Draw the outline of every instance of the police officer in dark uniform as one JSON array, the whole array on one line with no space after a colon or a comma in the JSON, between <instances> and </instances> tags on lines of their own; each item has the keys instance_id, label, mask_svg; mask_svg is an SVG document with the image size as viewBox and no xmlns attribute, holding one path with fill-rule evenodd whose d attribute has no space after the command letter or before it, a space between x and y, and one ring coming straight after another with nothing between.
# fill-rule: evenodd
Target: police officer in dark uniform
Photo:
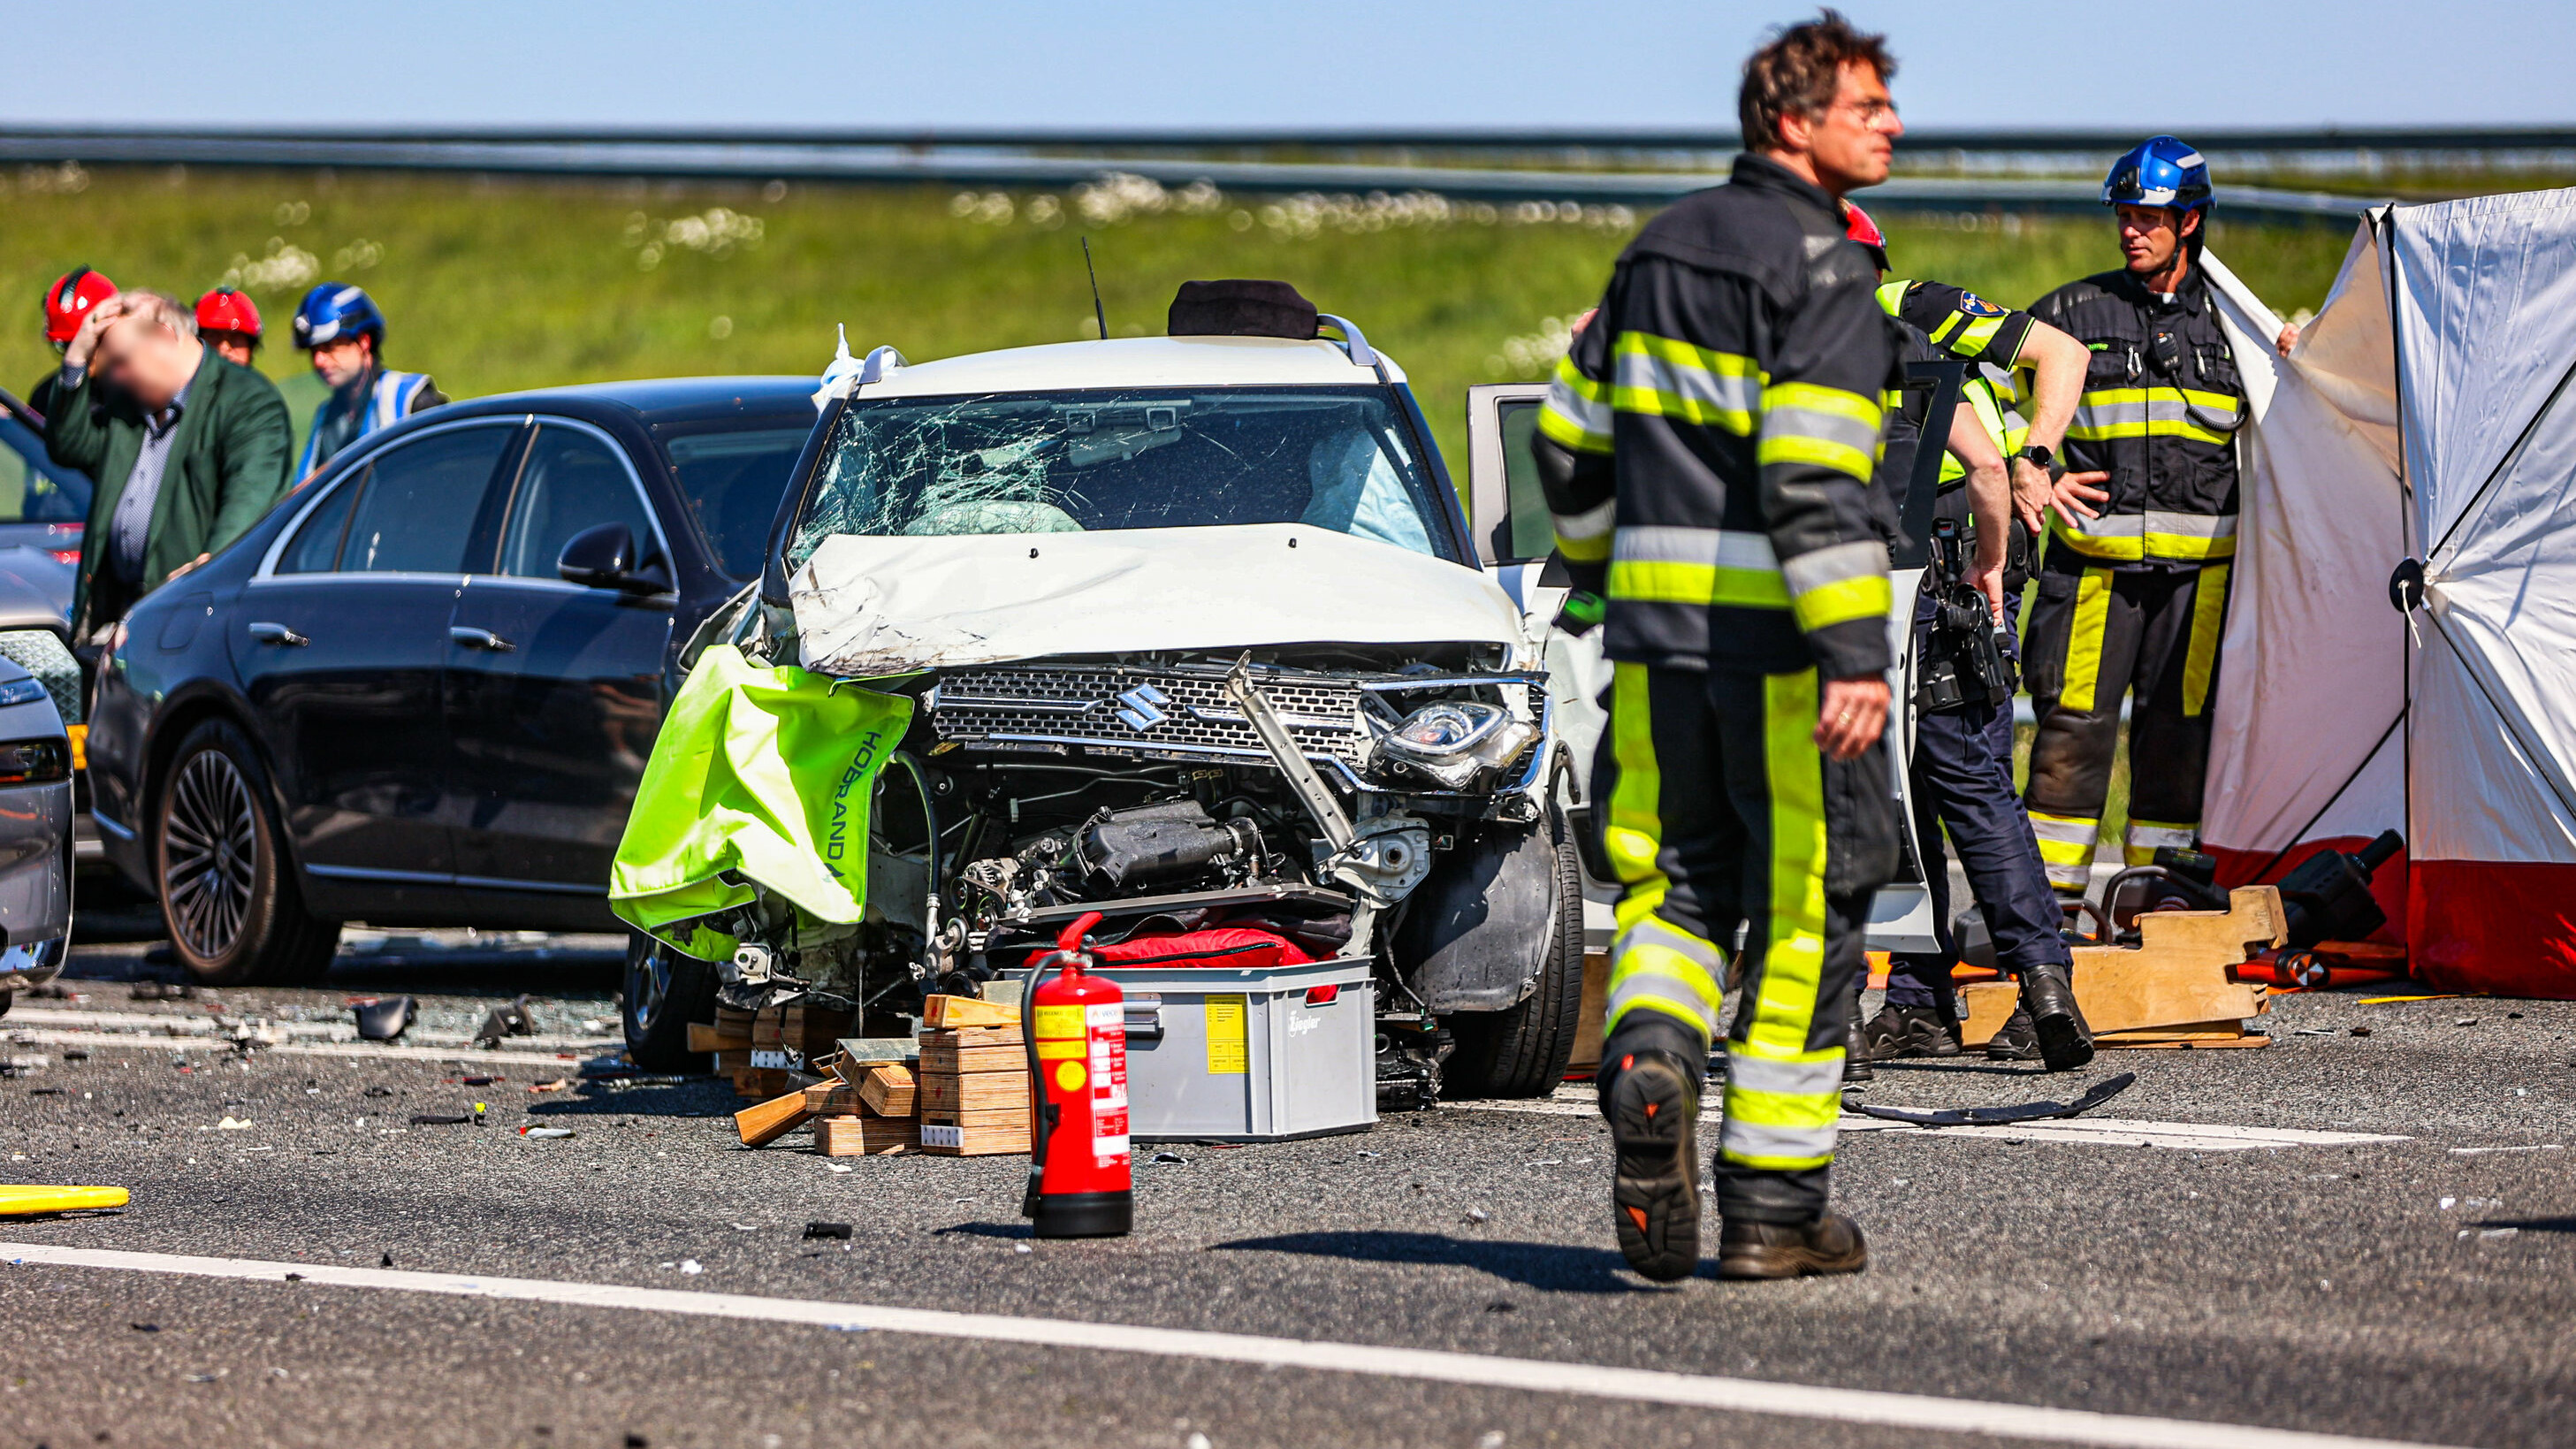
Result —
<instances>
[{"instance_id":1,"label":"police officer in dark uniform","mask_svg":"<svg viewBox=\"0 0 2576 1449\"><path fill-rule=\"evenodd\" d=\"M2248 414L2236 365L2198 264L2212 198L2208 167L2196 150L2160 135L2119 158L2106 178L2102 200L2116 209L2126 266L2069 284L2040 299L2031 312L2087 344L2092 362L2067 444L2070 466L2108 472L2110 497L2097 519L2053 521L2026 640L2029 689L2040 715L2025 799L2054 888L2070 895L2086 891L2113 763L2122 697L2131 694L2128 863L2149 864L2157 847L2196 845L2238 505L2236 435Z\"/></svg>"},{"instance_id":2,"label":"police officer in dark uniform","mask_svg":"<svg viewBox=\"0 0 2576 1449\"><path fill-rule=\"evenodd\" d=\"M1942 845L1945 827L1997 944L1998 962L2021 985L2021 1008L1989 1045L1991 1057L2044 1060L2053 1071L2089 1063L2093 1045L2071 985L2071 958L2033 834L2014 789L2011 705L1977 692L1947 700L1918 699L1909 771L1915 830L1935 924L1936 950L1892 955L1886 1006L1862 1031L1859 1059L1958 1055L1961 1035L1950 971L1958 959ZM2007 452L2023 455L2024 479L2045 490L2043 508L2079 508L2101 476L2041 472L2028 457L2034 447L2043 460L2074 412L2088 357L2081 343L2028 315L1939 282L1883 281L1877 299L1905 327L1911 356L1947 354L1975 364L1947 436L1935 516L1958 529L1974 558L1963 579L1984 603L1987 635L2011 650L2009 623L2030 573L2031 539L2004 467ZM1894 417L1880 475L1898 488L1911 476L1923 426L1900 410ZM1938 647L1938 580L1928 572L1912 620L1918 679ZM2036 427L2009 408L1995 384L2019 368L2032 374ZM1864 212L1850 206L1850 235L1870 251L1882 275L1889 269L1883 237Z\"/></svg>"},{"instance_id":3,"label":"police officer in dark uniform","mask_svg":"<svg viewBox=\"0 0 2576 1449\"><path fill-rule=\"evenodd\" d=\"M1597 759L1605 845L1621 879L1599 1092L1615 1138L1614 1227L1629 1264L1654 1279L1688 1277L1700 1258L1696 1125L1704 1061L1719 1024L1727 950L1745 927L1746 1003L1732 1027L1715 1177L1721 1219L1718 1274L1746 1279L1860 1271L1867 1255L1858 1227L1827 1208L1847 1025L1869 895L1894 872L1899 825L1880 737L1887 714L1888 554L1872 516L1872 483L1896 338L1873 300L1870 261L1845 239L1838 196L1885 178L1898 125L1884 81L1894 66L1883 45L1832 13L1787 30L1747 62L1739 107L1748 146L1727 185L1683 199L1652 221L1621 257L1597 313L1560 367L1533 446L1576 591L1606 597L1605 651L1614 664L1609 725Z\"/></svg>"}]
</instances>

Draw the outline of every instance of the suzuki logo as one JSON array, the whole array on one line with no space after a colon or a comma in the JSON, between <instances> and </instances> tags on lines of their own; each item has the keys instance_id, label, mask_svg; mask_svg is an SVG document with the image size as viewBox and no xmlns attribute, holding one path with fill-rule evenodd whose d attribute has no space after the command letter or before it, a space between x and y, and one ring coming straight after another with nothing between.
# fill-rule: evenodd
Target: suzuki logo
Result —
<instances>
[{"instance_id":1,"label":"suzuki logo","mask_svg":"<svg viewBox=\"0 0 2576 1449\"><path fill-rule=\"evenodd\" d=\"M1116 716L1132 730L1142 733L1166 721L1168 717L1159 706L1169 703L1168 696L1150 684L1144 684L1115 696L1122 707L1115 710Z\"/></svg>"}]
</instances>

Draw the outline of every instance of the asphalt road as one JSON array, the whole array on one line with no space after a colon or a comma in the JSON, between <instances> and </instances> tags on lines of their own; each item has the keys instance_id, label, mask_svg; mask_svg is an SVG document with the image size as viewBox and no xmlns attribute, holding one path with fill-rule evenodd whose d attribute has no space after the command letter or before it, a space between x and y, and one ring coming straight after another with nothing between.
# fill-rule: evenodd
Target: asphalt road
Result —
<instances>
[{"instance_id":1,"label":"asphalt road","mask_svg":"<svg viewBox=\"0 0 2576 1449\"><path fill-rule=\"evenodd\" d=\"M129 1186L121 1214L0 1223L7 1243L741 1295L1251 1335L1811 1386L1816 1415L1727 1412L1567 1391L1352 1372L671 1313L646 1304L509 1302L261 1275L250 1281L19 1261L0 1249L0 1445L810 1445L1363 1446L1983 1444L2004 1439L1848 1422L1828 1410L1854 1388L2274 1429L2459 1445L2564 1445L2576 1375L2576 1186L2570 1186L2576 1006L2474 1000L2364 1006L2354 993L2280 997L2266 1050L2115 1053L2071 1081L1977 1059L1884 1067L1866 1100L1941 1107L2067 1096L2119 1069L2142 1078L2103 1117L2402 1138L2204 1150L1899 1130L1847 1133L1836 1188L1874 1247L1865 1276L1795 1283L1650 1285L1623 1270L1608 1229L1606 1132L1575 1090L1535 1111L1460 1107L1387 1119L1371 1134L1230 1150L1185 1146L1137 1168L1137 1233L1120 1241L1033 1244L1018 1216L1019 1159L822 1159L789 1140L757 1153L738 1147L718 1083L530 1087L578 1072L576 1047L499 1065L174 1047L130 1037L0 1048L48 1065L0 1083L6 1180ZM346 952L324 990L222 994L228 1010L328 1022L351 994L420 993L430 1029L535 989L541 1030L571 1039L613 1009L617 959L601 944L439 939ZM207 1002L135 1002L125 980L164 975L131 946L83 948L69 984L89 1001L23 1000L0 1034L55 1011L207 1014ZM466 1112L483 1101L489 1126L411 1127L410 1114ZM853 1224L848 1243L802 1237L812 1219ZM571 1139L522 1138L522 1122L573 1127Z\"/></svg>"}]
</instances>

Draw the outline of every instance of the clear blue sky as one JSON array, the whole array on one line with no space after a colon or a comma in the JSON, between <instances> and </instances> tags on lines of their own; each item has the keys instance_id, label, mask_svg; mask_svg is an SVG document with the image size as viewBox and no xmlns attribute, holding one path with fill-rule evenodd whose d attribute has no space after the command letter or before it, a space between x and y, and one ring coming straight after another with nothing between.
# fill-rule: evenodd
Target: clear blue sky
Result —
<instances>
[{"instance_id":1,"label":"clear blue sky","mask_svg":"<svg viewBox=\"0 0 2576 1449\"><path fill-rule=\"evenodd\" d=\"M462 0L250 0L91 0L73 7L7 0L0 13L13 37L0 119L14 122L1126 127L1729 125L1740 57L1770 24L1806 13L1784 5L1566 0L1269 0L1096 4L1078 0L943 0L905 4L787 0L630 0L621 4ZM1896 91L1911 123L1928 126L2277 126L2576 122L2576 5L2485 0L2165 0L2127 4L1853 0L1854 19L1890 33L1903 64ZM73 35L83 40L71 59L47 52Z\"/></svg>"}]
</instances>

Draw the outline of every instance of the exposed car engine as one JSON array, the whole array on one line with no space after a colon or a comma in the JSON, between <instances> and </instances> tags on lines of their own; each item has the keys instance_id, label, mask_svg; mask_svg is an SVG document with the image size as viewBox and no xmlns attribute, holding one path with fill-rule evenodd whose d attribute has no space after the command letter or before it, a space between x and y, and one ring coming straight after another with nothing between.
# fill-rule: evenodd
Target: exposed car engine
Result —
<instances>
[{"instance_id":1,"label":"exposed car engine","mask_svg":"<svg viewBox=\"0 0 2576 1449\"><path fill-rule=\"evenodd\" d=\"M1303 659L1128 658L982 666L914 678L914 723L881 781L870 817L868 923L857 930L802 931L769 901L745 911L723 993L738 1006L797 992L858 1007L866 1030L894 1030L928 992L965 992L1022 968L1066 920L1093 909L1106 915L1094 941L1153 943L1220 928L1274 938L1312 960L1366 956L1380 977L1382 1094L1392 1106L1431 1101L1449 1040L1393 943L1416 893L1463 844L1490 835L1525 838L1546 809L1543 674L1481 667L1475 658L1363 660L1338 647Z\"/></svg>"}]
</instances>

